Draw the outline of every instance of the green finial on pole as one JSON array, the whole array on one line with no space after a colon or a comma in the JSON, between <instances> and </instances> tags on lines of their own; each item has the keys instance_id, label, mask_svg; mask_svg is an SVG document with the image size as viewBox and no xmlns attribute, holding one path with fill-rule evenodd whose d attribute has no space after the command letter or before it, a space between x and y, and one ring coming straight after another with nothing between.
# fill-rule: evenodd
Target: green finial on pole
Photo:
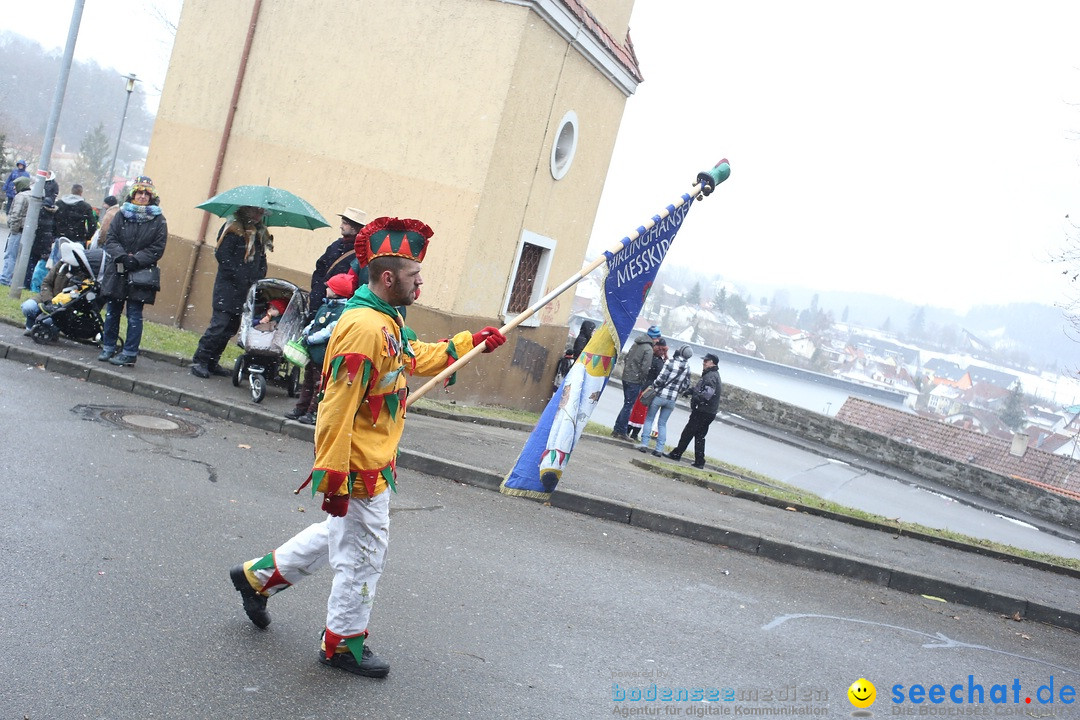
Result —
<instances>
[{"instance_id":1,"label":"green finial on pole","mask_svg":"<svg viewBox=\"0 0 1080 720\"><path fill-rule=\"evenodd\" d=\"M701 196L708 196L715 188L715 186L726 180L730 175L731 170L727 159L725 157L715 165L711 170L699 173L697 177L697 180L701 187L700 192Z\"/></svg>"}]
</instances>

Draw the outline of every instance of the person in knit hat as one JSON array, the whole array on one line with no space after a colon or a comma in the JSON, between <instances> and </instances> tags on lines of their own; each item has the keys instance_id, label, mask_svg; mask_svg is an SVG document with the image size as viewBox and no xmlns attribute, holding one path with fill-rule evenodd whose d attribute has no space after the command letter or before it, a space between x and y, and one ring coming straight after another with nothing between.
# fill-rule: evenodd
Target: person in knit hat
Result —
<instances>
[{"instance_id":1,"label":"person in knit hat","mask_svg":"<svg viewBox=\"0 0 1080 720\"><path fill-rule=\"evenodd\" d=\"M31 181L27 175L16 178L13 184L16 191L13 201L10 205L7 221L9 232L5 247L2 269L0 269L0 285L10 286L19 254L23 229L27 212L29 208Z\"/></svg>"},{"instance_id":2,"label":"person in knit hat","mask_svg":"<svg viewBox=\"0 0 1080 720\"><path fill-rule=\"evenodd\" d=\"M218 265L212 296L212 311L210 323L199 342L190 367L191 374L207 379L212 375L226 377L231 376L231 371L220 366L220 358L228 343L240 326L244 301L250 286L267 275L266 252L272 250L272 237L263 221L265 212L261 207L244 206L237 209L232 220L225 223L218 232L218 244L215 254Z\"/></svg>"},{"instance_id":3,"label":"person in knit hat","mask_svg":"<svg viewBox=\"0 0 1080 720\"><path fill-rule=\"evenodd\" d=\"M313 319L301 332L301 342L308 352L309 360L304 369L304 376L297 403L293 410L285 413L285 417L307 425L314 425L319 401L319 379L322 369L326 346L348 299L352 294L352 282L346 273L340 273L330 277L325 283L323 288L324 300L316 310Z\"/></svg>"},{"instance_id":4,"label":"person in knit hat","mask_svg":"<svg viewBox=\"0 0 1080 720\"><path fill-rule=\"evenodd\" d=\"M150 177L138 176L117 216L110 226L103 247L110 260L106 262L102 284L102 295L106 300L106 312L102 337L103 350L97 359L119 366L130 366L135 364L141 342L143 305L154 303L158 291L155 287L135 282L130 277L132 273L154 267L164 254L168 235L167 223L160 207L160 199ZM127 332L122 351L118 353L116 347L120 326L120 317L126 306Z\"/></svg>"},{"instance_id":5,"label":"person in knit hat","mask_svg":"<svg viewBox=\"0 0 1080 720\"><path fill-rule=\"evenodd\" d=\"M6 213L10 214L14 196L21 191L16 188L15 183L19 178L29 178L29 174L26 168L26 161L21 159L17 159L15 168L9 174L4 182L3 189L7 198L7 203L5 209Z\"/></svg>"},{"instance_id":6,"label":"person in knit hat","mask_svg":"<svg viewBox=\"0 0 1080 720\"><path fill-rule=\"evenodd\" d=\"M328 564L335 571L318 658L324 665L369 677L386 677L390 665L373 653L367 642L368 624L388 544L389 490L396 490L396 459L405 419L405 400L409 375L436 375L454 359L482 344L488 353L506 341L498 328L486 327L477 333L461 332L448 339L433 343L418 341L395 307L412 305L422 284L421 265L433 230L420 220L382 217L369 222L357 236L354 246L359 264L368 270L368 281L349 300L326 346L321 399L315 425L315 461L309 480L314 492L323 493L323 508L330 517L303 530L270 553L231 568L230 579L242 597L245 614L259 629L271 623L266 600Z\"/></svg>"},{"instance_id":7,"label":"person in knit hat","mask_svg":"<svg viewBox=\"0 0 1080 720\"><path fill-rule=\"evenodd\" d=\"M633 407L640 393L644 388L645 382L651 368L654 344L661 338L660 328L654 325L649 327L646 333L636 338L633 344L624 356L621 380L624 397L623 405L615 421L612 436L622 440L630 440L628 433L628 420Z\"/></svg>"}]
</instances>

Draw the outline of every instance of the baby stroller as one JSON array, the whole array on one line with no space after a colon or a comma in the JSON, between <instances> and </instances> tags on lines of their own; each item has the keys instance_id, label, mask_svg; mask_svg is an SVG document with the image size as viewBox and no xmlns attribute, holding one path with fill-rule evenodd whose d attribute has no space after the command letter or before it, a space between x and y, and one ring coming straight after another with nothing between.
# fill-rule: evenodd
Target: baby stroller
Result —
<instances>
[{"instance_id":1,"label":"baby stroller","mask_svg":"<svg viewBox=\"0 0 1080 720\"><path fill-rule=\"evenodd\" d=\"M289 398L299 395L301 369L285 360L283 353L286 343L299 338L307 317L307 295L292 283L282 279L268 278L255 282L249 290L243 308L237 343L246 351L235 361L232 378L233 385L238 387L247 378L253 401L259 403L264 399L268 382L286 388ZM280 314L263 323L270 308L282 308Z\"/></svg>"},{"instance_id":2,"label":"baby stroller","mask_svg":"<svg viewBox=\"0 0 1080 720\"><path fill-rule=\"evenodd\" d=\"M56 342L60 334L79 342L91 344L100 343L103 330L101 311L102 304L100 283L104 270L106 255L102 249L85 250L78 242L63 242L61 246L61 261L85 274L85 279L75 282L53 298L52 302L42 305L40 313L30 331L31 339L40 344Z\"/></svg>"}]
</instances>

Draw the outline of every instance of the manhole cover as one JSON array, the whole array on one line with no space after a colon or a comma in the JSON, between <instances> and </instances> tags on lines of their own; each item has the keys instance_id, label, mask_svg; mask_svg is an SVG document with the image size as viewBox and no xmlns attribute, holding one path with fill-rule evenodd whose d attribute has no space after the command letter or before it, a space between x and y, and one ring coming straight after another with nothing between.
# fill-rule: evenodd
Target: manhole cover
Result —
<instances>
[{"instance_id":1,"label":"manhole cover","mask_svg":"<svg viewBox=\"0 0 1080 720\"><path fill-rule=\"evenodd\" d=\"M161 432L180 430L180 425L174 420L151 415L137 414L124 414L122 418L122 422L138 427L150 430L163 431Z\"/></svg>"},{"instance_id":2,"label":"manhole cover","mask_svg":"<svg viewBox=\"0 0 1080 720\"><path fill-rule=\"evenodd\" d=\"M174 413L143 408L109 407L82 405L74 407L73 411L87 419L96 420L104 420L124 429L144 434L152 434L179 437L196 437L202 433L202 428Z\"/></svg>"}]
</instances>

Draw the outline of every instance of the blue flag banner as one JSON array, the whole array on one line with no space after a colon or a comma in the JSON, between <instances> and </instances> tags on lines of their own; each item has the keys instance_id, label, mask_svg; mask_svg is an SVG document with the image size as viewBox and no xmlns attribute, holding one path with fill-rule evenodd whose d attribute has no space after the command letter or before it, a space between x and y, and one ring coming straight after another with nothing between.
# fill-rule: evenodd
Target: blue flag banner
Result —
<instances>
[{"instance_id":1,"label":"blue flag banner","mask_svg":"<svg viewBox=\"0 0 1080 720\"><path fill-rule=\"evenodd\" d=\"M564 379L561 387L551 398L512 469L501 485L500 492L546 500L556 488L572 452L597 404L617 359L618 352L628 340L660 267L693 202L693 196L685 193L679 206L669 205L664 217L654 215L652 228L639 227L636 238L624 237L620 249L605 252L606 264L603 305L605 322L594 334Z\"/></svg>"}]
</instances>

